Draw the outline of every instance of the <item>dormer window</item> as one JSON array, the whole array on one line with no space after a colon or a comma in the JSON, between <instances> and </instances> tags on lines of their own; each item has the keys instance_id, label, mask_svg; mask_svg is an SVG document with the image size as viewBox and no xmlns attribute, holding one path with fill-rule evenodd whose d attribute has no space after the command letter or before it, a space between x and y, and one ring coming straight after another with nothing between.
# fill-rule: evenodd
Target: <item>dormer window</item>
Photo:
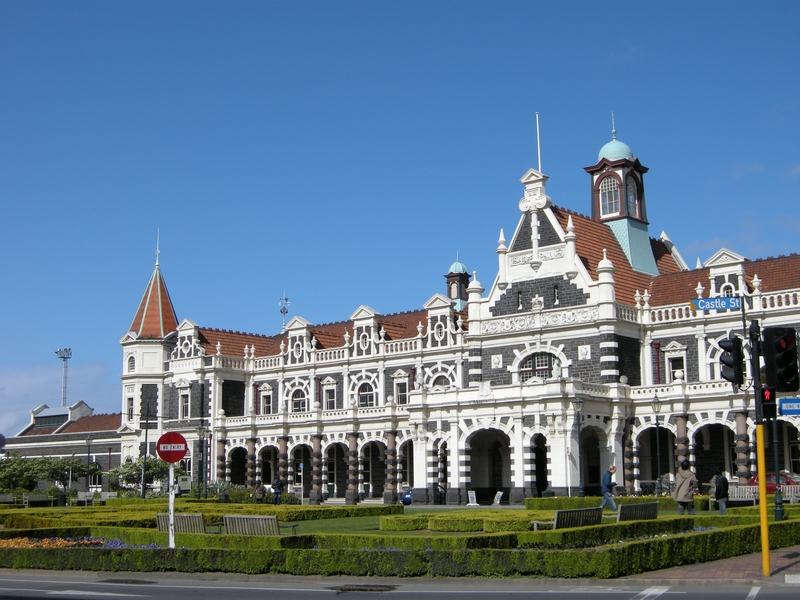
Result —
<instances>
[{"instance_id":1,"label":"dormer window","mask_svg":"<svg viewBox=\"0 0 800 600\"><path fill-rule=\"evenodd\" d=\"M600 200L601 216L605 216L619 214L620 210L620 202L619 183L615 177L609 176L602 180L599 188L600 196Z\"/></svg>"},{"instance_id":2,"label":"dormer window","mask_svg":"<svg viewBox=\"0 0 800 600\"><path fill-rule=\"evenodd\" d=\"M640 217L639 210L638 186L635 177L629 176L626 180L627 204L627 212L629 216Z\"/></svg>"}]
</instances>

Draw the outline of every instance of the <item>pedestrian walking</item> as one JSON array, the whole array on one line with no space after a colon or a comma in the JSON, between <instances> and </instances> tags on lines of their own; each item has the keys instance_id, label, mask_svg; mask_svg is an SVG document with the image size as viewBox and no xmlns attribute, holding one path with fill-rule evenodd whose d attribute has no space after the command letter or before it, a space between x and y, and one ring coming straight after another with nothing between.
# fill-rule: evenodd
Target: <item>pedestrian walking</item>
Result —
<instances>
[{"instance_id":1,"label":"pedestrian walking","mask_svg":"<svg viewBox=\"0 0 800 600\"><path fill-rule=\"evenodd\" d=\"M714 494L719 507L720 515L726 515L726 509L729 496L729 483L721 468L717 468L715 480L715 490Z\"/></svg>"},{"instance_id":2,"label":"pedestrian walking","mask_svg":"<svg viewBox=\"0 0 800 600\"><path fill-rule=\"evenodd\" d=\"M253 495L255 499L255 502L259 504L263 503L264 496L266 491L266 488L263 484L261 480L256 480L255 485L253 489Z\"/></svg>"},{"instance_id":3,"label":"pedestrian walking","mask_svg":"<svg viewBox=\"0 0 800 600\"><path fill-rule=\"evenodd\" d=\"M617 484L613 479L617 468L612 464L603 475L601 486L603 497L600 507L601 509L608 504L612 511L616 512L617 508L613 498L613 493Z\"/></svg>"},{"instance_id":4,"label":"pedestrian walking","mask_svg":"<svg viewBox=\"0 0 800 600\"><path fill-rule=\"evenodd\" d=\"M682 516L688 508L688 515L694 515L695 511L693 499L694 492L698 486L698 481L694 473L690 469L689 461L685 459L680 464L680 468L676 475L676 486L672 497L678 502L678 514Z\"/></svg>"},{"instance_id":5,"label":"pedestrian walking","mask_svg":"<svg viewBox=\"0 0 800 600\"><path fill-rule=\"evenodd\" d=\"M279 505L281 501L281 495L283 488L284 484L280 476L276 476L275 480L272 483L273 498L273 502L275 505Z\"/></svg>"}]
</instances>

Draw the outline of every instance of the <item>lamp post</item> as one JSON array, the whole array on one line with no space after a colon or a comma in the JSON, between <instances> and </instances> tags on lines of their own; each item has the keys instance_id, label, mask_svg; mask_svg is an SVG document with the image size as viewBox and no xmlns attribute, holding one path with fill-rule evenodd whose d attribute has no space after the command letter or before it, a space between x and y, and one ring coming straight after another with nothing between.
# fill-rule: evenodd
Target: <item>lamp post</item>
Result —
<instances>
[{"instance_id":1,"label":"lamp post","mask_svg":"<svg viewBox=\"0 0 800 600\"><path fill-rule=\"evenodd\" d=\"M577 426L578 456L579 485L578 494L579 499L585 497L582 467L582 457L581 434L582 408L584 401L582 398L577 397L573 399L573 405L575 406Z\"/></svg>"},{"instance_id":2,"label":"lamp post","mask_svg":"<svg viewBox=\"0 0 800 600\"><path fill-rule=\"evenodd\" d=\"M652 402L652 407L655 415L656 437L657 456L656 469L656 494L660 497L662 493L662 488L660 478L660 437L659 416L662 404L662 402L658 397L657 393L655 393Z\"/></svg>"},{"instance_id":3,"label":"lamp post","mask_svg":"<svg viewBox=\"0 0 800 600\"><path fill-rule=\"evenodd\" d=\"M89 438L86 439L87 451L87 461L86 484L86 491L89 492L90 490L90 473L89 469L90 465L90 461L91 439Z\"/></svg>"},{"instance_id":4,"label":"lamp post","mask_svg":"<svg viewBox=\"0 0 800 600\"><path fill-rule=\"evenodd\" d=\"M205 440L208 430L204 423L197 427L198 441L199 446L198 451L198 462L197 466L198 470L198 475L196 493L196 499L199 500L201 495L201 485L203 489L203 498L207 498L207 489L205 485Z\"/></svg>"}]
</instances>

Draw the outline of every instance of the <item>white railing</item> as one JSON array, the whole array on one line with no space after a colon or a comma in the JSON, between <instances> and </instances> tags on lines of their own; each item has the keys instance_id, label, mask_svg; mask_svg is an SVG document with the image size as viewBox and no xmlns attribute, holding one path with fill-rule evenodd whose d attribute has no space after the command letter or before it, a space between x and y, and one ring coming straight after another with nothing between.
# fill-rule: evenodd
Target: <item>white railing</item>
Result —
<instances>
[{"instance_id":1,"label":"white railing","mask_svg":"<svg viewBox=\"0 0 800 600\"><path fill-rule=\"evenodd\" d=\"M219 368L223 368L243 370L246 368L246 359L214 355L214 367Z\"/></svg>"},{"instance_id":2,"label":"white railing","mask_svg":"<svg viewBox=\"0 0 800 600\"><path fill-rule=\"evenodd\" d=\"M316 351L316 362L319 363L341 361L345 360L347 357L347 353L345 348L336 348L336 349Z\"/></svg>"},{"instance_id":3,"label":"white railing","mask_svg":"<svg viewBox=\"0 0 800 600\"><path fill-rule=\"evenodd\" d=\"M256 424L270 424L278 422L282 420L282 414L272 414L270 415L260 415L256 416Z\"/></svg>"},{"instance_id":4,"label":"white railing","mask_svg":"<svg viewBox=\"0 0 800 600\"><path fill-rule=\"evenodd\" d=\"M255 359L254 367L256 370L263 369L276 368L281 366L282 362L282 356L280 355L278 356L261 358Z\"/></svg>"},{"instance_id":5,"label":"white railing","mask_svg":"<svg viewBox=\"0 0 800 600\"><path fill-rule=\"evenodd\" d=\"M173 373L178 372L187 372L195 370L202 366L203 357L195 357L191 358L173 359L169 361L170 366Z\"/></svg>"},{"instance_id":6,"label":"white railing","mask_svg":"<svg viewBox=\"0 0 800 600\"><path fill-rule=\"evenodd\" d=\"M226 426L233 426L249 424L251 419L248 417L226 417Z\"/></svg>"},{"instance_id":7,"label":"white railing","mask_svg":"<svg viewBox=\"0 0 800 600\"><path fill-rule=\"evenodd\" d=\"M668 307L656 308L650 310L650 323L682 321L691 319L697 317L697 311L693 310L689 304L683 304Z\"/></svg>"},{"instance_id":8,"label":"white railing","mask_svg":"<svg viewBox=\"0 0 800 600\"><path fill-rule=\"evenodd\" d=\"M382 416L388 413L388 407L384 406L379 407L362 407L358 408L358 412L359 416L369 415L370 416Z\"/></svg>"},{"instance_id":9,"label":"white railing","mask_svg":"<svg viewBox=\"0 0 800 600\"><path fill-rule=\"evenodd\" d=\"M384 344L384 354L388 355L399 354L409 352L418 352L420 348L421 340L417 338L412 339L386 342Z\"/></svg>"},{"instance_id":10,"label":"white railing","mask_svg":"<svg viewBox=\"0 0 800 600\"><path fill-rule=\"evenodd\" d=\"M761 295L759 299L762 310L776 309L800 306L800 291L789 291L791 292L786 292Z\"/></svg>"},{"instance_id":11,"label":"white railing","mask_svg":"<svg viewBox=\"0 0 800 600\"><path fill-rule=\"evenodd\" d=\"M616 311L616 315L619 320L636 323L640 322L639 321L638 311L636 307L626 305L617 303L615 306Z\"/></svg>"}]
</instances>

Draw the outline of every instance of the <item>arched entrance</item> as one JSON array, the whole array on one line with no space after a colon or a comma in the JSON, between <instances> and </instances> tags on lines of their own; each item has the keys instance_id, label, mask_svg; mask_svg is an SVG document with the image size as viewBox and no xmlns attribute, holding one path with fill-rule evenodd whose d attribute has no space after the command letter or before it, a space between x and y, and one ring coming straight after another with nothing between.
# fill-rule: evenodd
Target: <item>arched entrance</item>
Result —
<instances>
[{"instance_id":1,"label":"arched entrance","mask_svg":"<svg viewBox=\"0 0 800 600\"><path fill-rule=\"evenodd\" d=\"M698 481L704 486L710 485L711 480L715 475L715 469L720 468L725 472L730 474L736 471L735 464L736 457L735 444L735 432L730 430L727 426L720 424L711 424L698 428L693 437L693 449L694 463L693 467Z\"/></svg>"},{"instance_id":2,"label":"arched entrance","mask_svg":"<svg viewBox=\"0 0 800 600\"><path fill-rule=\"evenodd\" d=\"M601 495L601 485L602 469L601 464L600 441L595 430L588 428L581 431L581 466L583 473L583 484L585 496L597 496Z\"/></svg>"},{"instance_id":3,"label":"arched entrance","mask_svg":"<svg viewBox=\"0 0 800 600\"><path fill-rule=\"evenodd\" d=\"M346 457L347 447L343 444L336 443L328 447L325 452L325 459L326 469L324 474L326 478L323 492L330 498L345 498L345 494L347 487L347 462Z\"/></svg>"},{"instance_id":4,"label":"arched entrance","mask_svg":"<svg viewBox=\"0 0 800 600\"><path fill-rule=\"evenodd\" d=\"M791 423L785 420L779 418L777 424L778 436L777 434L778 443L779 463L780 471L787 471L800 474L800 436L796 427ZM774 459L773 430L772 421L765 422L766 440L768 444L765 454L767 472L775 472Z\"/></svg>"},{"instance_id":5,"label":"arched entrance","mask_svg":"<svg viewBox=\"0 0 800 600\"><path fill-rule=\"evenodd\" d=\"M496 493L503 491L503 501L508 502L511 484L511 472L510 445L508 437L501 431L492 429L475 432L468 440L468 448L471 485L476 494L476 500L480 503L491 503Z\"/></svg>"},{"instance_id":6,"label":"arched entrance","mask_svg":"<svg viewBox=\"0 0 800 600\"><path fill-rule=\"evenodd\" d=\"M649 495L655 494L658 488L656 479L661 478L662 493L669 492L675 469L674 461L675 435L665 427L658 427L658 442L656 427L650 427L640 432L637 439L639 464L639 488L643 494Z\"/></svg>"},{"instance_id":7,"label":"arched entrance","mask_svg":"<svg viewBox=\"0 0 800 600\"><path fill-rule=\"evenodd\" d=\"M257 476L268 488L274 479L277 472L277 457L278 449L274 447L270 446L261 449L258 455L257 466Z\"/></svg>"},{"instance_id":8,"label":"arched entrance","mask_svg":"<svg viewBox=\"0 0 800 600\"><path fill-rule=\"evenodd\" d=\"M308 497L311 487L312 478L311 471L311 448L306 445L299 445L292 449L290 457L290 485L297 486L302 486L303 494L303 498ZM287 492L293 492L290 488Z\"/></svg>"},{"instance_id":9,"label":"arched entrance","mask_svg":"<svg viewBox=\"0 0 800 600\"><path fill-rule=\"evenodd\" d=\"M386 479L386 473L385 454L386 446L380 442L372 441L362 447L361 455L364 493L364 498L382 498Z\"/></svg>"},{"instance_id":10,"label":"arched entrance","mask_svg":"<svg viewBox=\"0 0 800 600\"><path fill-rule=\"evenodd\" d=\"M413 441L409 440L400 446L398 454L398 483L400 491L405 486L414 488L414 475L413 471L414 457L414 450Z\"/></svg>"},{"instance_id":11,"label":"arched entrance","mask_svg":"<svg viewBox=\"0 0 800 600\"><path fill-rule=\"evenodd\" d=\"M230 451L230 483L238 485L246 485L246 464L247 450L242 447L237 447Z\"/></svg>"},{"instance_id":12,"label":"arched entrance","mask_svg":"<svg viewBox=\"0 0 800 600\"><path fill-rule=\"evenodd\" d=\"M540 434L536 434L533 439L533 445L532 449L534 465L535 483L534 492L537 497L541 497L542 493L549 487L547 463L547 456L546 437Z\"/></svg>"}]
</instances>

